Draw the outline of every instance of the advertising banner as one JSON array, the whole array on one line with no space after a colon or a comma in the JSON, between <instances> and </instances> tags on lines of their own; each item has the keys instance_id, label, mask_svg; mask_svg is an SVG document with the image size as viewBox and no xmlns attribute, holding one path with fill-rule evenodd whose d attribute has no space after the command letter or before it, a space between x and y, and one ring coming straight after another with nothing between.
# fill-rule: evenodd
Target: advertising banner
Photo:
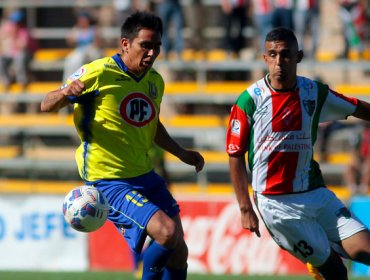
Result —
<instances>
[{"instance_id":1,"label":"advertising banner","mask_svg":"<svg viewBox=\"0 0 370 280\"><path fill-rule=\"evenodd\" d=\"M357 217L369 228L370 228L370 215L369 217L370 209L370 198L366 196L353 196L350 203L350 208ZM370 266L369 266L355 262L353 262L352 265L352 274L355 276L370 276Z\"/></svg>"},{"instance_id":2,"label":"advertising banner","mask_svg":"<svg viewBox=\"0 0 370 280\"><path fill-rule=\"evenodd\" d=\"M292 257L275 244L262 222L260 220L260 238L241 227L239 207L236 202L227 200L221 201L198 201L184 200L180 202L183 213L183 223L186 239L189 249L189 271L198 273L231 274L272 274L276 275L295 274L307 274L307 269L301 262Z\"/></svg>"},{"instance_id":3,"label":"advertising banner","mask_svg":"<svg viewBox=\"0 0 370 280\"><path fill-rule=\"evenodd\" d=\"M76 271L88 269L87 252L87 235L76 231L71 228L65 223L62 211L63 196L58 195L2 195L0 198L0 269L7 270L60 270Z\"/></svg>"},{"instance_id":4,"label":"advertising banner","mask_svg":"<svg viewBox=\"0 0 370 280\"><path fill-rule=\"evenodd\" d=\"M206 198L202 199L185 198L177 200L180 205L185 237L189 250L188 273L237 274L271 274L275 275L308 274L306 267L275 244L269 235L262 222L260 222L261 237L259 238L254 234L242 229L240 223L240 216L237 204L232 199L214 199ZM90 253L90 264L92 269L113 269L130 271L133 267L132 256L125 242L113 225L109 222L100 230L89 235Z\"/></svg>"}]
</instances>

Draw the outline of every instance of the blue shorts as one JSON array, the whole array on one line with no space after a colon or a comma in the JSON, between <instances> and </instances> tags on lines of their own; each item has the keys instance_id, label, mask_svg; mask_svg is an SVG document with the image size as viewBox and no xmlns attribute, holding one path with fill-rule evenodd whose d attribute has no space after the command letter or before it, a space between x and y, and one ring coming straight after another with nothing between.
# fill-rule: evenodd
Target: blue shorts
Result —
<instances>
[{"instance_id":1,"label":"blue shorts","mask_svg":"<svg viewBox=\"0 0 370 280\"><path fill-rule=\"evenodd\" d=\"M129 179L111 180L101 180L93 182L86 182L86 184L92 184L100 190L107 198L110 205L110 209L108 219L113 222L118 230L124 237L133 251L137 253L140 253L146 237L146 227L153 214L159 210L162 210L170 217L176 216L180 211L178 204L169 191L163 178L153 171L144 175Z\"/></svg>"}]
</instances>

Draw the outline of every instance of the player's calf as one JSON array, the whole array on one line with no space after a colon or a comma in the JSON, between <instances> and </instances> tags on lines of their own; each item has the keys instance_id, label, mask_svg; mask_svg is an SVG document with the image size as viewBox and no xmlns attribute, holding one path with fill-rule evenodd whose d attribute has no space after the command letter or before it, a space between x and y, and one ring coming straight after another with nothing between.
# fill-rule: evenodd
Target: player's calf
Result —
<instances>
[{"instance_id":1,"label":"player's calf","mask_svg":"<svg viewBox=\"0 0 370 280\"><path fill-rule=\"evenodd\" d=\"M326 262L322 265L316 268L324 277L324 279L329 280L348 280L347 269L341 258L337 253L332 250L330 255Z\"/></svg>"}]
</instances>

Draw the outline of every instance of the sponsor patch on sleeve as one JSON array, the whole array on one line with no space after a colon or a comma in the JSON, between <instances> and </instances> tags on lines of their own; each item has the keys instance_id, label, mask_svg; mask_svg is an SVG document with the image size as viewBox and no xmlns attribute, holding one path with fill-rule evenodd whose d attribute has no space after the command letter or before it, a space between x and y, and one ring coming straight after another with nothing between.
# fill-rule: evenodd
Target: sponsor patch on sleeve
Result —
<instances>
[{"instance_id":1,"label":"sponsor patch on sleeve","mask_svg":"<svg viewBox=\"0 0 370 280\"><path fill-rule=\"evenodd\" d=\"M234 120L231 120L231 133L235 135L239 135L240 137L240 132L241 128L240 121L236 119L232 119Z\"/></svg>"},{"instance_id":2,"label":"sponsor patch on sleeve","mask_svg":"<svg viewBox=\"0 0 370 280\"><path fill-rule=\"evenodd\" d=\"M70 76L69 76L68 80L71 82L80 78L87 73L86 68L83 66L81 67L75 72Z\"/></svg>"}]
</instances>

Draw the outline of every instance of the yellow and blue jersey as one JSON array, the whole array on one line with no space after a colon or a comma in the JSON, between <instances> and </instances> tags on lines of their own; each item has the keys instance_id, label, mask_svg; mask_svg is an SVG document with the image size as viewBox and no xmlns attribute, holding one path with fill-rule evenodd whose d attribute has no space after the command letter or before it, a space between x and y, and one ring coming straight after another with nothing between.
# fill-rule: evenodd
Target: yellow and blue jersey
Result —
<instances>
[{"instance_id":1,"label":"yellow and blue jersey","mask_svg":"<svg viewBox=\"0 0 370 280\"><path fill-rule=\"evenodd\" d=\"M74 121L81 143L76 152L76 160L80 175L83 180L91 182L102 179L120 179L136 177L145 174L154 168L148 153L153 143L157 127L161 102L164 90L164 81L160 74L153 69L139 77L130 73L118 54L111 57L106 57L92 62L83 66L68 78L67 85L77 78L85 83L85 89L79 96L69 97L70 102L74 103Z\"/></svg>"}]
</instances>

